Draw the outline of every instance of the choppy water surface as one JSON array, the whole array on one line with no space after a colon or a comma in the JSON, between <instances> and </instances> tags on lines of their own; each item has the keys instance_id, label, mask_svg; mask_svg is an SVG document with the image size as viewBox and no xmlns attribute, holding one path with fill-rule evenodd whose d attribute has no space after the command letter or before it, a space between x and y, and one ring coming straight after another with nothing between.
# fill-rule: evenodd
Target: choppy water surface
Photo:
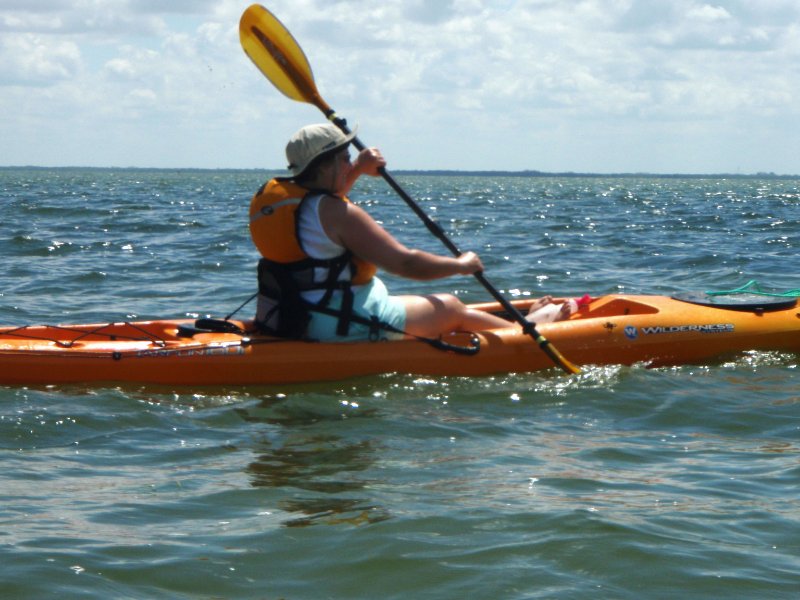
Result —
<instances>
[{"instance_id":1,"label":"choppy water surface","mask_svg":"<svg viewBox=\"0 0 800 600\"><path fill-rule=\"evenodd\" d=\"M761 353L720 364L666 369L602 368L568 378L557 372L484 378L420 378L397 374L337 383L275 388L177 389L142 387L0 387L0 569L4 598L165 598L795 598L800 592L800 382L797 356ZM752 279L778 289L798 288L800 180L427 177L398 178L462 248L480 252L492 283L509 294L658 293L735 288ZM267 175L257 172L0 169L5 269L0 274L0 323L78 322L228 314L253 294L256 256L247 236L248 197ZM405 243L438 251L439 245L379 180L362 183L354 195ZM487 296L471 278L417 284L386 278L394 289L455 291L470 302Z\"/></svg>"}]
</instances>

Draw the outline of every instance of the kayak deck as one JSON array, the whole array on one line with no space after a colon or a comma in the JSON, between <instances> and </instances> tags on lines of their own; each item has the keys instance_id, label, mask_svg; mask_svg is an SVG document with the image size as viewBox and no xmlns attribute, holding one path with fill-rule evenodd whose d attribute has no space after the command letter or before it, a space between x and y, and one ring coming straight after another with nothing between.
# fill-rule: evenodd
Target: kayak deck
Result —
<instances>
[{"instance_id":1,"label":"kayak deck","mask_svg":"<svg viewBox=\"0 0 800 600\"><path fill-rule=\"evenodd\" d=\"M44 325L0 328L0 384L119 382L201 385L275 384L332 380L390 372L424 375L455 375L472 376L535 371L552 367L552 362L515 323L501 329L472 333L453 333L443 337L449 343L465 346L474 338L480 342L480 351L472 357L438 350L414 339L376 342L319 342L286 340L257 334L249 321L231 321L241 332L217 332L198 329L195 321L184 319L80 325ZM566 321L537 325L537 329L569 360L577 365L630 364L641 363L651 366L698 363L748 350L800 351L800 312L795 303L773 311L762 307L729 309L701 305L662 296L609 295L594 299ZM471 307L501 314L502 308L496 303L480 303ZM512 302L524 314L533 299Z\"/></svg>"}]
</instances>

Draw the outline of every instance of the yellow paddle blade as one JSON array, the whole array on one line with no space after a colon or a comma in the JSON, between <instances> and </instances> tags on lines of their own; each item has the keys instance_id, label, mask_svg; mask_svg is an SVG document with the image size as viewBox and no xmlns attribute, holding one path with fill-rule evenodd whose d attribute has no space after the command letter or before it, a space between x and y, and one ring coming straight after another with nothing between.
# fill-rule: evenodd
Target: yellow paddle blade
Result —
<instances>
[{"instance_id":1,"label":"yellow paddle blade","mask_svg":"<svg viewBox=\"0 0 800 600\"><path fill-rule=\"evenodd\" d=\"M321 108L324 112L329 109L319 95L308 60L297 42L285 27L274 15L261 5L253 4L245 10L240 20L240 42L245 52L262 73L285 95L294 100L313 104Z\"/></svg>"}]
</instances>

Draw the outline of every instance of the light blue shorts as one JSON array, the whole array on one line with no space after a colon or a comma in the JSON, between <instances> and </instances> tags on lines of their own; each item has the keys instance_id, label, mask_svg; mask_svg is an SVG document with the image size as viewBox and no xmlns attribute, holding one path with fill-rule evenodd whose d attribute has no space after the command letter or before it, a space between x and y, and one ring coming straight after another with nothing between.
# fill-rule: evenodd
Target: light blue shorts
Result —
<instances>
[{"instance_id":1,"label":"light blue shorts","mask_svg":"<svg viewBox=\"0 0 800 600\"><path fill-rule=\"evenodd\" d=\"M366 318L375 316L381 321L401 330L405 329L406 317L405 304L397 297L389 295L388 291L384 283L378 277L373 277L371 282L356 289L354 295L353 312ZM370 330L368 326L351 322L348 336L337 336L336 331L338 321L337 317L311 312L311 320L308 326L307 333L308 337L324 341L353 341L370 339ZM379 339L396 339L403 338L402 334L381 329L378 333ZM329 304L330 308L339 309L342 297L341 292L336 292Z\"/></svg>"}]
</instances>

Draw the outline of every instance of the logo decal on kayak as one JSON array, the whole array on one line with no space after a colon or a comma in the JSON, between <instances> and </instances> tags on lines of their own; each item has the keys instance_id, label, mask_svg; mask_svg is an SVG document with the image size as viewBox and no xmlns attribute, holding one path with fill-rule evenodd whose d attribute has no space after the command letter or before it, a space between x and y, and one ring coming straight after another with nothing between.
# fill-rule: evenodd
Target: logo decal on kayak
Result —
<instances>
[{"instance_id":1,"label":"logo decal on kayak","mask_svg":"<svg viewBox=\"0 0 800 600\"><path fill-rule=\"evenodd\" d=\"M691 325L661 326L641 327L642 333L646 335L664 334L687 333L716 334L721 333L732 333L735 329L734 324L726 323L728 324L721 323L717 324Z\"/></svg>"},{"instance_id":2,"label":"logo decal on kayak","mask_svg":"<svg viewBox=\"0 0 800 600\"><path fill-rule=\"evenodd\" d=\"M627 338L631 340L635 340L638 336L638 332L636 327L634 326L626 326L624 329L624 333Z\"/></svg>"},{"instance_id":3,"label":"logo decal on kayak","mask_svg":"<svg viewBox=\"0 0 800 600\"><path fill-rule=\"evenodd\" d=\"M135 353L138 358L156 357L175 357L184 358L184 357L241 355L245 354L245 348L240 344L232 344L230 345L210 346L194 347L196 348L153 349L141 350Z\"/></svg>"}]
</instances>

